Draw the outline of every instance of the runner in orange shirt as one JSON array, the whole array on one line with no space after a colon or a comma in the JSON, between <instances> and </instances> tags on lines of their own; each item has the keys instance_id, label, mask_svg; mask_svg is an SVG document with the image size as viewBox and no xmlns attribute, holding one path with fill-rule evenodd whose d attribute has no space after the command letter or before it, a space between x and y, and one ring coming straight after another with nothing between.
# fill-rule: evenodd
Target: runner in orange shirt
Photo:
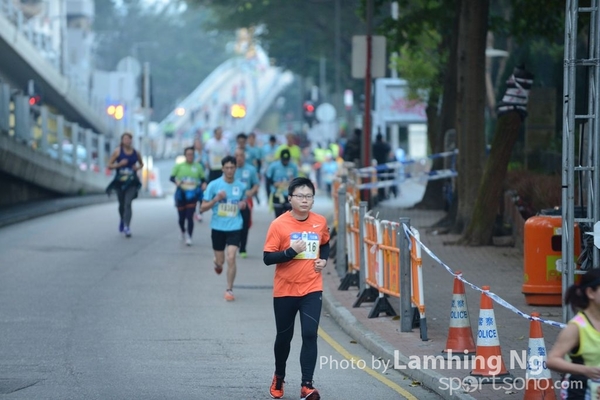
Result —
<instances>
[{"instance_id":1,"label":"runner in orange shirt","mask_svg":"<svg viewBox=\"0 0 600 400\"><path fill-rule=\"evenodd\" d=\"M292 209L282 214L272 222L268 231L264 247L264 261L266 265L276 264L274 279L274 310L277 333L274 346L275 360L275 371L270 390L271 398L282 398L284 394L283 386L287 359L289 355L296 315L299 311L302 334L302 344L300 359L302 373L301 390L301 400L320 400L319 392L313 387L313 376L317 359L317 334L321 312L323 283L321 272L325 268L330 251L329 242L330 236L325 217L310 211L314 203L315 187L309 179L301 177L293 179L288 188L288 198Z\"/></svg>"}]
</instances>

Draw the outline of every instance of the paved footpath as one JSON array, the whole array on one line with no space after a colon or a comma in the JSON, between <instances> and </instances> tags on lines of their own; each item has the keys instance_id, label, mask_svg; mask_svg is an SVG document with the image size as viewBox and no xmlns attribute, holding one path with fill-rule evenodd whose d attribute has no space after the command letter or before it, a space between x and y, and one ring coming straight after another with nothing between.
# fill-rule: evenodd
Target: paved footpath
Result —
<instances>
[{"instance_id":1,"label":"paved footpath","mask_svg":"<svg viewBox=\"0 0 600 400\"><path fill-rule=\"evenodd\" d=\"M383 315L369 320L368 315L373 303L364 303L358 308L352 308L359 290L353 287L346 291L337 290L340 280L335 270L325 276L327 309L344 329L360 343L376 355L386 359L393 359L395 353L402 357L438 356L446 344L448 330L453 284L453 277L440 265L422 251L422 260L427 324L429 341L421 341L418 327L409 333L400 333L400 320ZM410 218L411 225L419 230L422 242L440 259L454 271L461 270L465 279L479 287L489 285L492 291L526 314L538 311L544 319L561 321L562 311L560 307L536 307L528 306L521 291L523 272L523 255L520 249L509 247L472 247L453 244L459 239L459 235L441 234L430 227L445 215L443 211L419 210L411 208L422 195L422 188L410 187L403 190L400 198L384 201L377 206L375 215L381 220L397 221L401 217ZM471 389L469 394L462 390L450 390L448 378L457 378L455 384L469 375L471 368L436 369L404 370L406 374L449 399L520 399L524 397L525 371L516 359L511 366L510 359L511 352L521 357L523 351L527 351L530 325L528 320L494 302L494 310L504 362L512 375L516 378L514 385L500 384L494 387L490 384ZM474 340L476 340L481 294L467 286L466 294ZM543 323L543 332L547 351L552 346L560 329ZM552 374L555 381L559 378L558 374ZM397 299L391 298L392 302L400 303Z\"/></svg>"}]
</instances>

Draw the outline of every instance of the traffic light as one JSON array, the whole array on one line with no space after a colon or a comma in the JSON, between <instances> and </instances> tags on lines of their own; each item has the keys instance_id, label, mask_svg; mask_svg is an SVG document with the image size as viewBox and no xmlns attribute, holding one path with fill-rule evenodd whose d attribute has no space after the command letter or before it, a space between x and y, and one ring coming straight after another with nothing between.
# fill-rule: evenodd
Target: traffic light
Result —
<instances>
[{"instance_id":1,"label":"traffic light","mask_svg":"<svg viewBox=\"0 0 600 400\"><path fill-rule=\"evenodd\" d=\"M231 107L231 116L234 118L244 118L246 115L246 109L245 105L241 104L233 104Z\"/></svg>"},{"instance_id":2,"label":"traffic light","mask_svg":"<svg viewBox=\"0 0 600 400\"><path fill-rule=\"evenodd\" d=\"M365 96L364 94L360 94L359 98L358 107L360 112L363 113L365 112Z\"/></svg>"},{"instance_id":3,"label":"traffic light","mask_svg":"<svg viewBox=\"0 0 600 400\"><path fill-rule=\"evenodd\" d=\"M116 104L118 105L109 105L106 110L107 114L117 120L119 120L123 119L124 115L124 106L120 104Z\"/></svg>"},{"instance_id":4,"label":"traffic light","mask_svg":"<svg viewBox=\"0 0 600 400\"><path fill-rule=\"evenodd\" d=\"M28 81L27 90L27 94L29 97L28 102L30 106L40 106L42 103L42 92L40 87L34 80L30 80Z\"/></svg>"},{"instance_id":5,"label":"traffic light","mask_svg":"<svg viewBox=\"0 0 600 400\"><path fill-rule=\"evenodd\" d=\"M315 115L315 105L310 101L305 101L303 105L303 115L305 120L310 124L314 121Z\"/></svg>"},{"instance_id":6,"label":"traffic light","mask_svg":"<svg viewBox=\"0 0 600 400\"><path fill-rule=\"evenodd\" d=\"M28 101L30 106L37 106L41 105L41 97L39 94L29 95L29 99Z\"/></svg>"}]
</instances>

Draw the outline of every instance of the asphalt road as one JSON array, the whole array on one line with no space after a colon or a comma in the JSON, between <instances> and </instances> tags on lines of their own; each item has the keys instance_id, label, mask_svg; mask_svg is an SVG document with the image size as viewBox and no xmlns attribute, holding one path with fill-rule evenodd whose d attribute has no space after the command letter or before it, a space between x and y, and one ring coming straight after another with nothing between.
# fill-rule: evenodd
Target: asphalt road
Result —
<instances>
[{"instance_id":1,"label":"asphalt road","mask_svg":"<svg viewBox=\"0 0 600 400\"><path fill-rule=\"evenodd\" d=\"M273 344L275 333L271 294L273 270L262 263L262 245L271 216L264 203L255 209L247 260L239 260L234 302L224 302L225 274L218 276L213 272L208 212L202 224L197 224L192 248L181 243L171 196L160 199L139 199L134 202L133 237L128 240L119 234L116 203L99 204L65 211L0 228L0 399L266 399L274 367ZM315 384L325 399L437 399L441 397L411 382L396 371L384 371L367 351L349 338L323 312ZM286 399L299 398L300 370L298 359L301 341L298 323L288 363ZM333 206L322 198L315 206L316 211L327 213ZM355 356L355 364L347 360Z\"/></svg>"}]
</instances>

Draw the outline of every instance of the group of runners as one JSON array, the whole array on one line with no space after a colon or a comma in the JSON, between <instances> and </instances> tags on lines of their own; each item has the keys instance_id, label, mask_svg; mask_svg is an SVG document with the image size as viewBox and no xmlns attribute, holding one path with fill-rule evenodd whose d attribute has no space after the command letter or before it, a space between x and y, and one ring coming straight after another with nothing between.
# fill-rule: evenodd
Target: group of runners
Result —
<instances>
[{"instance_id":1,"label":"group of runners","mask_svg":"<svg viewBox=\"0 0 600 400\"><path fill-rule=\"evenodd\" d=\"M296 315L300 315L303 342L300 357L302 374L300 393L301 400L320 400L319 392L313 385L313 376L317 359L317 334L321 312L323 283L321 272L326 267L329 256L329 231L325 217L311 211L316 192L313 182L308 178L299 176L300 149L289 134L286 145L277 147L274 138L270 138L271 154L254 150L254 135L238 134L233 150L219 127L201 149L208 173L196 157L200 145L189 147L184 150L185 161L174 165L169 179L176 185L175 199L181 236L186 245L191 245L194 226L194 216L199 202L201 214L211 211L210 221L214 271L220 275L227 263L225 301L235 301L233 290L237 267L236 256L247 257L246 248L251 220L251 211L260 187L260 164L264 162L264 174L267 193L275 213L275 219L270 225L263 245L263 262L267 265L275 265L273 303L277 333L274 346L275 370L269 391L272 398L284 397L284 381ZM130 237L131 201L137 193L136 171L143 167L141 155L131 146L131 134L123 134L120 147L111 155L109 167L117 171L112 189L117 192L119 201L120 230Z\"/></svg>"},{"instance_id":2,"label":"group of runners","mask_svg":"<svg viewBox=\"0 0 600 400\"><path fill-rule=\"evenodd\" d=\"M257 161L270 163L265 169L266 188L274 207L276 219L270 224L263 247L263 262L267 265L276 265L274 275L273 303L277 333L274 346L275 370L269 392L272 398L283 398L286 370L296 315L300 315L302 342L300 357L302 375L300 400L317 400L321 397L312 384L317 357L317 334L321 312L323 283L321 272L326 267L329 256L329 231L324 217L311 211L315 195L315 187L311 179L300 177L296 158L301 154L289 138L286 146L276 151L274 139L270 144L273 149L272 156L266 157L259 152L250 151L254 137L238 134L235 150L231 151L229 144L222 136L222 130L218 127L204 149L209 171L206 178L203 166L194 160L197 148L191 147L184 149L185 162L174 165L170 179L177 187L175 197L182 239L191 246L195 210L199 201L201 213L211 211L211 237L214 254L213 264L216 273L221 274L227 262L227 287L224 298L228 301L234 301L233 286L236 273L236 256L239 249L242 257L246 256L246 245L253 201L258 192L260 179L258 174ZM600 394L600 270L594 269L582 276L581 281L571 286L565 295L565 303L570 304L577 314L567 325L548 354L547 364L549 368L566 374L561 396L566 399L591 399ZM116 170L115 178L107 189L117 191L120 219L119 230L131 238L131 201L136 197L140 184L136 171L143 167L142 157L132 146L132 134L124 133L120 145L111 155L108 168Z\"/></svg>"}]
</instances>

